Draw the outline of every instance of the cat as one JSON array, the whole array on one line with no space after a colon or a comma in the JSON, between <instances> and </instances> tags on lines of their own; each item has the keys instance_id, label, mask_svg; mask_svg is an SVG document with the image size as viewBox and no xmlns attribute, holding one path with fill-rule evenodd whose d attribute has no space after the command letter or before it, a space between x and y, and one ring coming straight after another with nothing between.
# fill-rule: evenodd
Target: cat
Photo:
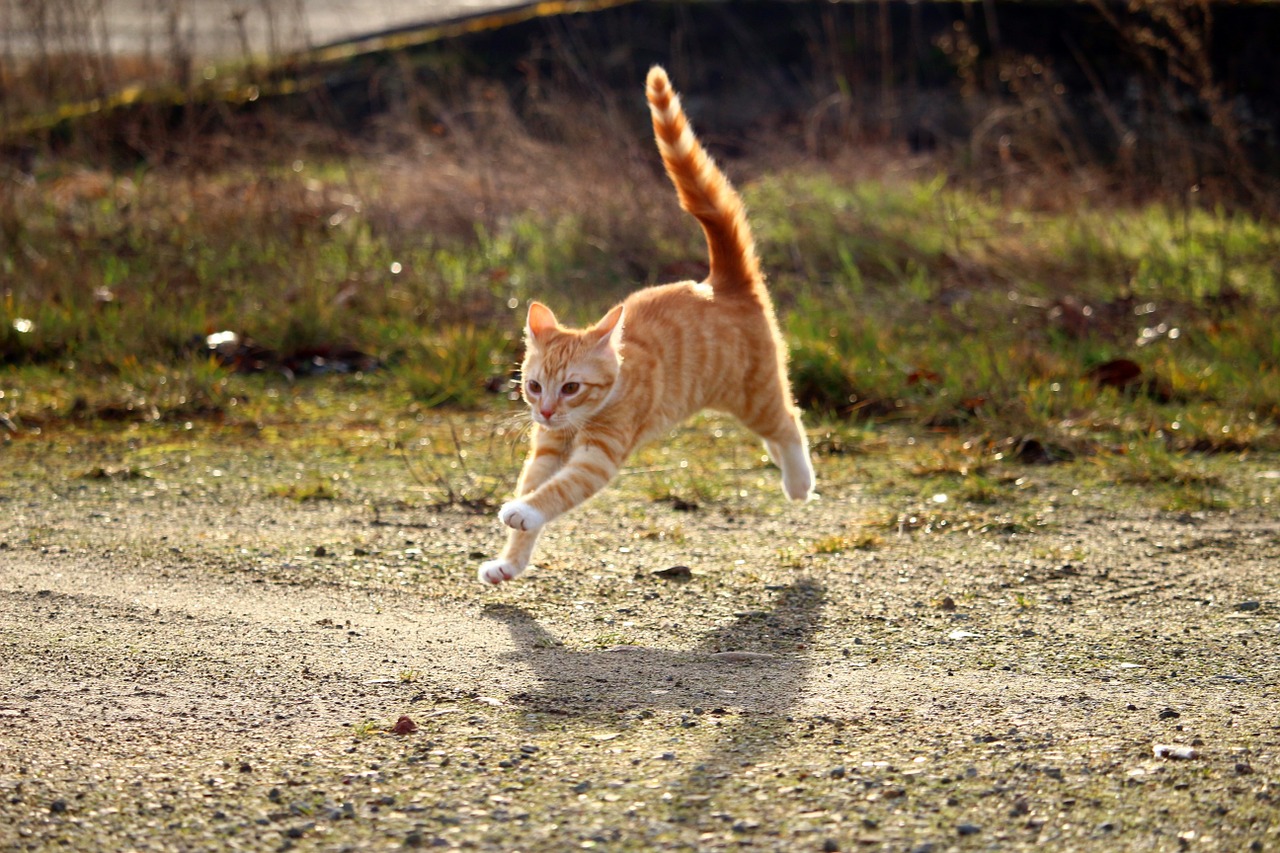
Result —
<instances>
[{"instance_id":1,"label":"cat","mask_svg":"<svg viewBox=\"0 0 1280 853\"><path fill-rule=\"evenodd\" d=\"M647 74L646 92L659 151L683 209L700 221L708 243L710 270L707 280L648 287L633 293L592 326L583 330L562 327L549 307L532 301L527 316L521 390L533 419L532 446L518 479L516 497L502 506L498 518L509 528L507 544L498 558L484 562L477 571L481 582L494 585L514 579L528 567L541 527L603 489L634 449L704 408L730 413L763 439L769 455L781 470L783 492L794 501L807 501L813 494L815 479L800 413L793 401L787 375L787 348L780 334L741 198L698 141L664 70L656 65Z\"/></svg>"}]
</instances>

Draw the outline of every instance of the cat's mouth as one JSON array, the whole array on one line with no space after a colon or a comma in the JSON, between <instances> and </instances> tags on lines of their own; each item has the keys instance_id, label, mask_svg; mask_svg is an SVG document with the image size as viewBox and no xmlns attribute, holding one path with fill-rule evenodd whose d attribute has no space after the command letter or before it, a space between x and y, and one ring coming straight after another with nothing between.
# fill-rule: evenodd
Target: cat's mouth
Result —
<instances>
[{"instance_id":1,"label":"cat's mouth","mask_svg":"<svg viewBox=\"0 0 1280 853\"><path fill-rule=\"evenodd\" d=\"M551 429L560 429L569 426L570 421L567 415L557 412L547 416L535 410L533 413L533 420L541 426Z\"/></svg>"}]
</instances>

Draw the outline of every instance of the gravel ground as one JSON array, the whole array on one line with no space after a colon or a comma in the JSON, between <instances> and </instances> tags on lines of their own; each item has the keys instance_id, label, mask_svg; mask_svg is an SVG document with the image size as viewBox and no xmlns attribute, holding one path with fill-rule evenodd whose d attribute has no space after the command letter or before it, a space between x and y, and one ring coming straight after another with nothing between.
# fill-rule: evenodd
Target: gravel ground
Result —
<instances>
[{"instance_id":1,"label":"gravel ground","mask_svg":"<svg viewBox=\"0 0 1280 853\"><path fill-rule=\"evenodd\" d=\"M768 470L754 463L707 477L718 492L701 500L653 502L652 476L640 472L557 526L528 575L496 591L475 583L474 568L501 540L495 520L454 506L432 506L394 454L360 431L335 426L303 444L212 429L145 428L123 438L53 432L4 445L0 496L0 849L363 849L433 847L504 850L1026 850L1274 850L1280 847L1280 599L1276 595L1278 460L1216 460L1229 510L1168 512L1153 505L1149 486L1098 486L1090 464L1005 469L1007 489L995 502L938 512L885 438L854 453L819 457L822 499L804 508L786 507ZM750 444L731 434L692 466L753 457ZM285 498L281 485L315 477L336 485L323 501ZM642 472L663 467L658 449L638 462Z\"/></svg>"}]
</instances>

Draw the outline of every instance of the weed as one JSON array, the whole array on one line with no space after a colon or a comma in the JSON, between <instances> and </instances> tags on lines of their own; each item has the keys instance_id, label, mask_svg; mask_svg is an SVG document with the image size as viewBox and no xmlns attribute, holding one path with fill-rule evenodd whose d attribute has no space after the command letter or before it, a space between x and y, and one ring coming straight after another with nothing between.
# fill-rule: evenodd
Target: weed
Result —
<instances>
[{"instance_id":1,"label":"weed","mask_svg":"<svg viewBox=\"0 0 1280 853\"><path fill-rule=\"evenodd\" d=\"M624 632L613 631L603 633L597 636L594 641L595 647L604 649L621 646L630 646L636 644L635 638Z\"/></svg>"},{"instance_id":2,"label":"weed","mask_svg":"<svg viewBox=\"0 0 1280 853\"><path fill-rule=\"evenodd\" d=\"M366 738L386 731L388 727L385 723L371 718L351 726L351 733L354 738Z\"/></svg>"},{"instance_id":3,"label":"weed","mask_svg":"<svg viewBox=\"0 0 1280 853\"><path fill-rule=\"evenodd\" d=\"M779 566L786 568L796 569L804 567L803 554L793 548L781 548L776 552L776 556Z\"/></svg>"},{"instance_id":4,"label":"weed","mask_svg":"<svg viewBox=\"0 0 1280 853\"><path fill-rule=\"evenodd\" d=\"M463 508L476 513L488 512L494 507L496 497L510 489L510 476L505 469L497 475L477 469L471 464L472 452L464 447L463 439L451 420L448 424L448 451L431 453L433 444L445 444L424 436L414 444L426 451L425 465L429 472L427 477L420 475L402 440L396 447L408 473L419 485L433 494L435 505ZM486 465L501 464L505 454L495 452L501 437L505 436L505 430L498 429L489 433L486 450L481 454L477 454Z\"/></svg>"},{"instance_id":5,"label":"weed","mask_svg":"<svg viewBox=\"0 0 1280 853\"><path fill-rule=\"evenodd\" d=\"M324 501L337 500L338 493L331 483L324 480L317 480L310 483L299 483L277 486L268 489L268 494L274 497L286 498L300 502Z\"/></svg>"},{"instance_id":6,"label":"weed","mask_svg":"<svg viewBox=\"0 0 1280 853\"><path fill-rule=\"evenodd\" d=\"M883 544L883 538L874 532L863 531L853 535L843 535L831 536L813 543L811 554L835 554L855 550L871 550Z\"/></svg>"}]
</instances>

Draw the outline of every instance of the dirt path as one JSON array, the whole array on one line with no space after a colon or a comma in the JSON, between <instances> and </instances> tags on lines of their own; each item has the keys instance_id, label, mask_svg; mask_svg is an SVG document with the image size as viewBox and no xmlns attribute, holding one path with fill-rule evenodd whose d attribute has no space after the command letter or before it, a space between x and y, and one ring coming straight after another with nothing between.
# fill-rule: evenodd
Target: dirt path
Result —
<instances>
[{"instance_id":1,"label":"dirt path","mask_svg":"<svg viewBox=\"0 0 1280 853\"><path fill-rule=\"evenodd\" d=\"M471 573L497 532L488 518L379 501L411 484L356 466L353 491L321 503L281 500L238 471L288 471L272 453L215 450L164 481L118 478L49 489L42 474L11 475L3 494L0 565L0 849L249 849L441 846L480 849L1031 849L1271 849L1280 843L1280 634L1274 573L1280 542L1267 501L1232 512L1168 513L1145 509L1118 492L1058 502L1053 524L1001 533L887 535L869 550L812 546L872 510L857 471L829 458L823 502L796 512L772 497L716 503L689 514L647 501L625 482L549 539L538 570L497 592L480 588ZM1042 494L1059 493L1072 472L1028 470ZM1262 464L1238 470L1238 488L1256 496ZM692 568L688 581L653 574L677 563ZM1188 760L1155 755L1163 743L1191 750ZM418 728L401 736L385 731L403 714Z\"/></svg>"}]
</instances>

